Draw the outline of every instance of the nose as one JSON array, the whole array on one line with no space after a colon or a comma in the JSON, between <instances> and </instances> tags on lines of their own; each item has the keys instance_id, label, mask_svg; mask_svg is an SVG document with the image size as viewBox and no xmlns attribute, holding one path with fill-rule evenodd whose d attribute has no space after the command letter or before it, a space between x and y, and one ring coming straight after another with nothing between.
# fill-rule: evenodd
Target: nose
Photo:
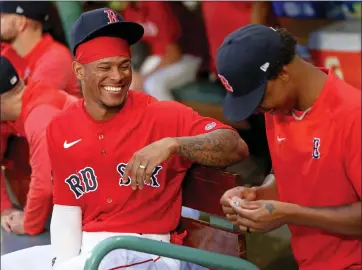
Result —
<instances>
[{"instance_id":1,"label":"nose","mask_svg":"<svg viewBox=\"0 0 362 270\"><path fill-rule=\"evenodd\" d=\"M119 82L123 80L124 76L122 72L118 68L114 67L111 70L110 74L109 75L110 79L116 82Z\"/></svg>"}]
</instances>

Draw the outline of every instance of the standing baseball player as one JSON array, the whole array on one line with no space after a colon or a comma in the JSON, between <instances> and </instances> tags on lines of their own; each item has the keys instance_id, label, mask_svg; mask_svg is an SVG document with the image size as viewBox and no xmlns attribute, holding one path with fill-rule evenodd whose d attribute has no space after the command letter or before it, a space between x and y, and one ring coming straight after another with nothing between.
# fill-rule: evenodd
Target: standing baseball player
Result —
<instances>
[{"instance_id":1,"label":"standing baseball player","mask_svg":"<svg viewBox=\"0 0 362 270\"><path fill-rule=\"evenodd\" d=\"M72 69L81 83L84 98L53 119L47 130L47 140L54 185L54 206L51 225L52 259L46 256L46 250L41 255L43 260L36 258L40 255L37 247L24 250L2 257L2 264L10 269L15 266L24 268L24 263L32 266L40 262L49 267L52 261L54 269L78 270L83 268L89 252L101 241L114 235L127 234L167 242L171 242L171 236L180 221L182 181L188 169L194 162L211 166L226 166L243 159L248 155L247 146L233 129L213 119L200 116L190 108L173 101L158 101L145 93L129 90L132 78L130 46L140 40L143 34L143 27L136 23L124 21L120 15L112 10L104 8L83 13L73 26L72 33L72 50L76 59ZM148 254L125 250L117 250L108 254L101 263L100 269L114 269L130 267L134 269L180 269L180 261Z\"/></svg>"},{"instance_id":2,"label":"standing baseball player","mask_svg":"<svg viewBox=\"0 0 362 270\"><path fill-rule=\"evenodd\" d=\"M77 99L76 98L43 82L34 81L28 78L26 85L18 74L10 59L2 55L0 57L1 64L0 77L1 113L1 119L4 121L12 121L19 134L24 134L29 144L30 152L31 177L29 190L24 211L16 210L10 207L11 213L7 213L6 219L2 224L6 230L19 234L23 234L36 235L43 231L47 218L50 214L52 209L52 184L50 178L50 167L45 138L46 133L46 128L53 116ZM5 206L11 206L6 201ZM6 211L2 204L2 211Z\"/></svg>"},{"instance_id":3,"label":"standing baseball player","mask_svg":"<svg viewBox=\"0 0 362 270\"><path fill-rule=\"evenodd\" d=\"M240 187L227 191L220 200L227 217L245 232L267 232L288 223L292 234L291 245L300 270L322 270L361 269L361 236L362 232L361 219L361 91L349 85L327 70L322 70L304 61L295 54L296 39L284 29L275 30L261 25L248 25L233 32L226 38L218 51L216 62L219 75L229 93L225 101L225 114L232 122L244 119L257 110L261 110L265 112L267 134L273 166L273 171L261 187L246 188Z\"/></svg>"}]
</instances>

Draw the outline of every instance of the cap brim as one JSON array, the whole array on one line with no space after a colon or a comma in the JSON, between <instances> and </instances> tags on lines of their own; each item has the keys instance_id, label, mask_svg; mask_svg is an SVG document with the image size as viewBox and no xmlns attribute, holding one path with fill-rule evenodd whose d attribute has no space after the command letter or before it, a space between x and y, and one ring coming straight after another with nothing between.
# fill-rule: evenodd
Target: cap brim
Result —
<instances>
[{"instance_id":1,"label":"cap brim","mask_svg":"<svg viewBox=\"0 0 362 270\"><path fill-rule=\"evenodd\" d=\"M125 21L121 21L106 25L94 31L89 34L82 40L75 45L73 49L73 54L78 45L91 39L95 37L102 36L118 37L123 39L127 41L130 46L138 42L143 36L144 32L144 28L139 24L134 22Z\"/></svg>"},{"instance_id":2,"label":"cap brim","mask_svg":"<svg viewBox=\"0 0 362 270\"><path fill-rule=\"evenodd\" d=\"M246 119L253 114L262 101L266 90L267 84L267 80L257 88L246 95L240 96L236 96L231 93L227 94L225 99L223 108L224 112L224 116L230 121L235 122L241 121Z\"/></svg>"}]
</instances>

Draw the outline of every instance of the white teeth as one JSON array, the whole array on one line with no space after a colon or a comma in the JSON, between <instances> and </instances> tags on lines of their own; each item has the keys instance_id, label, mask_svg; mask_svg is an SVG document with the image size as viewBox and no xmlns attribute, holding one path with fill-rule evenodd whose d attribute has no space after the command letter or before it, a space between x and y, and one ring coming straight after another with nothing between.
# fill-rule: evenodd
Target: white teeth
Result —
<instances>
[{"instance_id":1,"label":"white teeth","mask_svg":"<svg viewBox=\"0 0 362 270\"><path fill-rule=\"evenodd\" d=\"M109 92L118 92L122 90L122 88L120 87L113 87L107 86L103 88L105 89L105 90Z\"/></svg>"}]
</instances>

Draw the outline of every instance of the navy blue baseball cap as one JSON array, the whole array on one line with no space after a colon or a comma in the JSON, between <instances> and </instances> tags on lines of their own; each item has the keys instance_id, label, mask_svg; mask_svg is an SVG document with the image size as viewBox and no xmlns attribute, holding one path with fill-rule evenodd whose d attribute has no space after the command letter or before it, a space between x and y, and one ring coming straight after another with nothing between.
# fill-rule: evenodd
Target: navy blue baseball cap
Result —
<instances>
[{"instance_id":1,"label":"navy blue baseball cap","mask_svg":"<svg viewBox=\"0 0 362 270\"><path fill-rule=\"evenodd\" d=\"M71 48L74 56L77 46L96 37L106 36L113 37L118 37L127 41L129 45L132 45L139 41L143 36L144 32L144 28L140 24L133 22L125 21L123 17L114 10L107 8L101 8L82 13L80 17L76 21L72 27L71 36Z\"/></svg>"},{"instance_id":2,"label":"navy blue baseball cap","mask_svg":"<svg viewBox=\"0 0 362 270\"><path fill-rule=\"evenodd\" d=\"M283 49L283 45L281 37L273 28L258 24L250 24L238 29L225 38L217 53L216 60L216 67L219 78L228 91L224 103L224 114L227 119L235 122L244 120L250 116L258 107L262 101L266 90L270 71L277 63Z\"/></svg>"},{"instance_id":3,"label":"navy blue baseball cap","mask_svg":"<svg viewBox=\"0 0 362 270\"><path fill-rule=\"evenodd\" d=\"M48 12L50 7L50 3L47 1L0 1L0 13L15 14L22 15L26 17L31 19L36 20L42 23L46 22L49 18Z\"/></svg>"},{"instance_id":4,"label":"navy blue baseball cap","mask_svg":"<svg viewBox=\"0 0 362 270\"><path fill-rule=\"evenodd\" d=\"M17 85L19 81L20 81L19 76L15 68L9 60L5 57L1 55L0 58L0 94L2 94L11 90Z\"/></svg>"}]
</instances>

